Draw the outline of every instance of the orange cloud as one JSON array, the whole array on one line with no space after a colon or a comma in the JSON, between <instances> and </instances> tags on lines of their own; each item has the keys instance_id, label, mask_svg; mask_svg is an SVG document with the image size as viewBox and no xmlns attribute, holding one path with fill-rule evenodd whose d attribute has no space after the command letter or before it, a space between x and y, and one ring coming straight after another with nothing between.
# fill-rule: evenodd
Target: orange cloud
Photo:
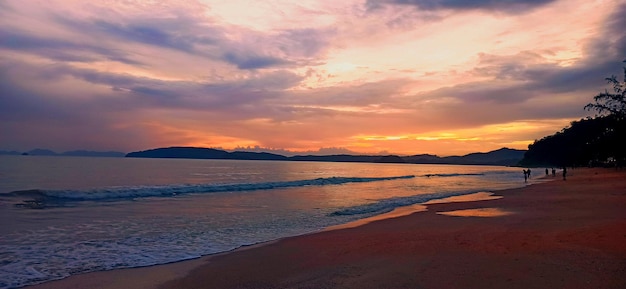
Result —
<instances>
[{"instance_id":1,"label":"orange cloud","mask_svg":"<svg viewBox=\"0 0 626 289\"><path fill-rule=\"evenodd\" d=\"M430 153L445 155L484 151L502 147L525 148L531 141L561 129L571 121L587 115L582 108L604 85L603 78L620 72L624 40L612 36L623 34L625 5L619 1L519 1L514 4L489 1L462 2L404 1L261 1L196 1L174 2L117 1L95 2L50 0L33 6L23 1L11 0L0 3L0 87L4 88L0 100L0 130L5 137L1 149L23 150L40 146L60 150L85 149L115 149L128 151L160 146L187 145L230 148L255 145L303 151L326 147L343 148L364 153L389 152L407 154ZM78 142L88 147L74 147Z\"/></svg>"}]
</instances>

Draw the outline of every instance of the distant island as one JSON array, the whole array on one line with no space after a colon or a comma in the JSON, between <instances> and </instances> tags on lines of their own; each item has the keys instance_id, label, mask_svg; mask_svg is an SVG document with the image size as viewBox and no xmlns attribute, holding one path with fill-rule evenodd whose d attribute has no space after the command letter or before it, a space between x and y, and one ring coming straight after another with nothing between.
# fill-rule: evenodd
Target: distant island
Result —
<instances>
[{"instance_id":1,"label":"distant island","mask_svg":"<svg viewBox=\"0 0 626 289\"><path fill-rule=\"evenodd\" d=\"M172 158L195 159L218 159L241 160L263 160L286 161L309 161L332 162L356 162L379 163L401 163L424 164L448 164L471 165L483 165L516 166L523 158L526 150L520 150L504 148L484 153L473 153L462 156L456 156L440 157L435 155L425 154L408 156L386 155L350 155L346 154L332 155L298 155L289 157L277 154L262 152L249 152L241 151L229 152L222 150L208 148L190 147L168 147L128 153L125 157L136 158Z\"/></svg>"},{"instance_id":2,"label":"distant island","mask_svg":"<svg viewBox=\"0 0 626 289\"><path fill-rule=\"evenodd\" d=\"M61 153L57 153L53 151L46 149L34 149L26 152L10 151L0 151L0 155L21 155L44 156L72 156L95 157L123 157L126 155L124 152L110 151L103 152L95 151L80 150L68 151Z\"/></svg>"},{"instance_id":3,"label":"distant island","mask_svg":"<svg viewBox=\"0 0 626 289\"><path fill-rule=\"evenodd\" d=\"M300 161L335 162L394 163L431 164L487 165L508 166L517 166L524 157L526 150L504 148L484 153L471 153L466 155L441 157L429 154L420 154L408 156L388 155L360 155L344 154L322 155L304 155L286 156L278 154L263 152L236 151L232 152L218 149L195 147L166 147L128 153L113 151L98 152L100 151L76 150L59 153L46 149L36 149L24 152L12 151L0 151L0 155L59 156L106 157L153 158L211 159L246 160Z\"/></svg>"}]
</instances>

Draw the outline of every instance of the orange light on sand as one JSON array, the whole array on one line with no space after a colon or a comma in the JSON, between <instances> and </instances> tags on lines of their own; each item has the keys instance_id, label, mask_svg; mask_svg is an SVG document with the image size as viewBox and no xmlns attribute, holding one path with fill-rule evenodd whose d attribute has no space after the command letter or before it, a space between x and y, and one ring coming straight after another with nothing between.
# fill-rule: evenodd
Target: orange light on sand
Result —
<instances>
[{"instance_id":1,"label":"orange light on sand","mask_svg":"<svg viewBox=\"0 0 626 289\"><path fill-rule=\"evenodd\" d=\"M496 217L505 216L513 214L513 212L508 211L497 208L480 208L476 209L469 209L452 211L444 212L437 212L437 214L449 216L464 217Z\"/></svg>"},{"instance_id":2,"label":"orange light on sand","mask_svg":"<svg viewBox=\"0 0 626 289\"><path fill-rule=\"evenodd\" d=\"M467 194L468 195L455 196L439 199L435 199L422 203L422 205L439 204L447 203L464 202L472 202L479 201L494 200L504 198L501 196L496 196L491 192L477 192L479 193Z\"/></svg>"}]
</instances>

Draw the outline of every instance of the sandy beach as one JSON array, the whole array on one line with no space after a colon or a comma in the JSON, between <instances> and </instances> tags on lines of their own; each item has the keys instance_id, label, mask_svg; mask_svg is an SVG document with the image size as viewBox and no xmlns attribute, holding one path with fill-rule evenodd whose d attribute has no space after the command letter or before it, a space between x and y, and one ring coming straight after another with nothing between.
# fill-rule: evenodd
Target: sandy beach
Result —
<instances>
[{"instance_id":1,"label":"sandy beach","mask_svg":"<svg viewBox=\"0 0 626 289\"><path fill-rule=\"evenodd\" d=\"M496 197L484 200L426 204L427 209L408 215L384 219L357 226L284 239L274 242L190 261L150 267L90 273L28 287L32 289L73 288L157 288L161 289L222 288L582 288L626 288L626 171L610 169L571 169L565 182L559 175L552 181L516 189L494 192Z\"/></svg>"}]
</instances>

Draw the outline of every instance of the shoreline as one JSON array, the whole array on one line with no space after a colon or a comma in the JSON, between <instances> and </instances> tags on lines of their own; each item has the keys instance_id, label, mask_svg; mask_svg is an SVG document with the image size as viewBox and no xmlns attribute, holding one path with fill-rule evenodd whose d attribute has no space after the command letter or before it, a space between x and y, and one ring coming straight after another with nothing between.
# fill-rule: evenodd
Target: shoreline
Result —
<instances>
[{"instance_id":1,"label":"shoreline","mask_svg":"<svg viewBox=\"0 0 626 289\"><path fill-rule=\"evenodd\" d=\"M356 226L333 229L238 248L232 251L210 255L196 259L155 266L88 273L26 287L32 289L77 288L257 288L461 288L465 287L500 288L504 287L521 288L626 288L626 172L609 169L575 169L570 171L567 182L557 177L553 181L534 184L520 188L493 192L504 197L485 200L425 204L427 210L383 218ZM439 213L486 208L502 209L512 214L501 216L472 216L468 217L448 216Z\"/></svg>"}]
</instances>

